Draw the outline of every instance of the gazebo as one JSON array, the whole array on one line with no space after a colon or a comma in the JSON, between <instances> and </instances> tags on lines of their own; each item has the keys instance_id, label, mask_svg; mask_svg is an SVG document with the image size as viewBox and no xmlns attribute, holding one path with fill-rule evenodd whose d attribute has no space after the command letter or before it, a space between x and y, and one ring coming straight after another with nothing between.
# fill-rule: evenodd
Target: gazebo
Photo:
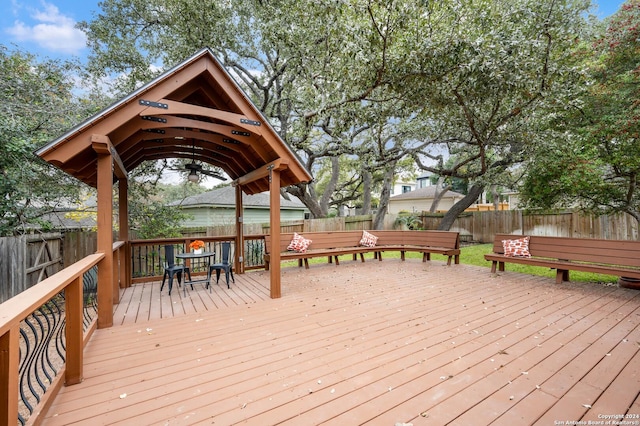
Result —
<instances>
[{"instance_id":1,"label":"gazebo","mask_svg":"<svg viewBox=\"0 0 640 426\"><path fill-rule=\"evenodd\" d=\"M270 190L270 229L274 230L271 240L272 266L270 270L270 296L279 299L281 273L279 260L280 230L280 188L313 179L309 172L216 58L210 49L205 48L126 97L101 111L35 153L43 159L85 183L97 189L98 251L106 255L98 265L98 328L111 327L113 320L112 305L118 299L113 254L113 187L117 183L119 196L119 210L118 239L125 243L125 258L129 259L128 210L127 203L128 173L144 161L171 158L185 158L221 167L232 180L236 195L236 247L244 247L241 193L255 194ZM130 263L126 261L124 267L125 286L131 285ZM238 259L238 273L243 273L242 259Z\"/></svg>"}]
</instances>

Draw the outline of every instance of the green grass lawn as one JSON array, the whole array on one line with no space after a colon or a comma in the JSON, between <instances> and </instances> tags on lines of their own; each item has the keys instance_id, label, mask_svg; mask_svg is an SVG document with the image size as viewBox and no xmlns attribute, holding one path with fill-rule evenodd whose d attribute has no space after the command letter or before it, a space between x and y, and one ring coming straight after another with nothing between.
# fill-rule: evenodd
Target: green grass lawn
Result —
<instances>
[{"instance_id":1,"label":"green grass lawn","mask_svg":"<svg viewBox=\"0 0 640 426\"><path fill-rule=\"evenodd\" d=\"M461 248L460 263L475 265L490 268L492 263L485 260L483 255L491 253L493 244L478 244ZM548 268L508 263L504 265L507 271L519 272L528 274L549 277L555 281L556 271ZM570 281L611 283L617 283L618 277L616 276L598 274L575 271L570 271Z\"/></svg>"},{"instance_id":2,"label":"green grass lawn","mask_svg":"<svg viewBox=\"0 0 640 426\"><path fill-rule=\"evenodd\" d=\"M462 247L461 250L460 263L465 264L474 265L490 269L492 263L485 260L484 255L492 252L492 244L478 244ZM526 274L537 275L551 278L555 281L556 271L546 268L509 263L505 265L507 271L521 272ZM609 283L616 283L619 277L615 276L605 275L574 271L570 272L571 281ZM400 252L383 252L383 258L400 258ZM310 264L327 263L326 257L313 258L308 260ZM418 253L406 253L405 258L422 258L422 254ZM283 267L297 266L297 261L282 262ZM432 260L446 260L446 256L432 254ZM340 260L350 261L352 258L351 254L346 256L340 256ZM373 253L365 255L365 259L373 259Z\"/></svg>"}]
</instances>

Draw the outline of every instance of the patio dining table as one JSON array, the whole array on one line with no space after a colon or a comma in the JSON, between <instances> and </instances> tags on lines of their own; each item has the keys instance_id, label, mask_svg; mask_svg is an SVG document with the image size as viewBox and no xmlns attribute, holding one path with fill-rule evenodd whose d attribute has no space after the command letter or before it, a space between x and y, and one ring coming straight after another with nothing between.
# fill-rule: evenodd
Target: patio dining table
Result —
<instances>
[{"instance_id":1,"label":"patio dining table","mask_svg":"<svg viewBox=\"0 0 640 426\"><path fill-rule=\"evenodd\" d=\"M184 287L184 293L186 296L186 285L190 284L193 290L193 284L198 283L206 283L205 288L208 288L211 292L210 283L211 275L209 267L211 263L211 258L215 257L215 252L205 252L207 251L199 253L191 252L176 254L176 258L200 261L204 261L205 265L204 265L207 272L206 278L192 279L187 280L185 276Z\"/></svg>"}]
</instances>

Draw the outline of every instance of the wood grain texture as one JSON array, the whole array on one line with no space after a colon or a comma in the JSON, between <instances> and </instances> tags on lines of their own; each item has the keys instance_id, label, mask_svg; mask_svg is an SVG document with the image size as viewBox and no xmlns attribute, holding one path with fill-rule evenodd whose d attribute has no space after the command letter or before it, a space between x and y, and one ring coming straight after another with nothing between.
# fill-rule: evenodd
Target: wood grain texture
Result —
<instances>
[{"instance_id":1,"label":"wood grain texture","mask_svg":"<svg viewBox=\"0 0 640 426\"><path fill-rule=\"evenodd\" d=\"M113 328L97 330L85 351L85 381L62 389L43 421L44 425L95 424L232 424L275 425L356 424L391 425L402 422L418 425L451 424L552 424L556 421L597 419L598 414L639 414L640 324L640 292L629 289L593 284L553 283L546 278L507 272L496 278L485 268L411 259L361 263L348 257L337 268L334 264L318 265L311 269L282 268L283 298L268 299L268 272L256 271L238 276L232 289L214 286L211 293L201 288L168 295L137 285L125 290L115 311Z\"/></svg>"}]
</instances>

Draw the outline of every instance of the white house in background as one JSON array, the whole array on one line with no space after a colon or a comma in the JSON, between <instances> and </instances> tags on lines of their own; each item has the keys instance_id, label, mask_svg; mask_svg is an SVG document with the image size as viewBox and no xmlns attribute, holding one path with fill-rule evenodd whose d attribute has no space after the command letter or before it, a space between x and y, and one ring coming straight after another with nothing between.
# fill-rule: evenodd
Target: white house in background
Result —
<instances>
[{"instance_id":1,"label":"white house in background","mask_svg":"<svg viewBox=\"0 0 640 426\"><path fill-rule=\"evenodd\" d=\"M412 182L396 181L392 187L391 190L391 196L407 193L415 190L416 188L416 182Z\"/></svg>"},{"instance_id":2,"label":"white house in background","mask_svg":"<svg viewBox=\"0 0 640 426\"><path fill-rule=\"evenodd\" d=\"M431 174L427 173L424 173L418 177L416 181L416 189L423 188L433 185L435 182L433 179Z\"/></svg>"},{"instance_id":3,"label":"white house in background","mask_svg":"<svg viewBox=\"0 0 640 426\"><path fill-rule=\"evenodd\" d=\"M402 211L413 213L418 213L431 210L430 209L436 194L436 185L430 185L405 193L393 196L389 200L388 209L388 213L393 214L397 214ZM448 190L438 204L437 211L441 212L449 210L452 206L464 197L464 195L450 190Z\"/></svg>"},{"instance_id":4,"label":"white house in background","mask_svg":"<svg viewBox=\"0 0 640 426\"><path fill-rule=\"evenodd\" d=\"M502 195L504 195L508 197L508 205L510 210L516 210L520 208L520 192L516 192L512 191L511 192L507 192Z\"/></svg>"},{"instance_id":5,"label":"white house in background","mask_svg":"<svg viewBox=\"0 0 640 426\"><path fill-rule=\"evenodd\" d=\"M182 224L187 227L197 227L223 225L231 225L235 223L235 188L228 186L186 198L180 202L170 203L178 206L186 213L191 214L194 218L186 221ZM269 191L253 195L242 194L243 206L243 223L269 223ZM280 213L281 221L300 220L305 218L305 214L308 215L308 210L304 204L296 198L288 200L280 196Z\"/></svg>"}]
</instances>

